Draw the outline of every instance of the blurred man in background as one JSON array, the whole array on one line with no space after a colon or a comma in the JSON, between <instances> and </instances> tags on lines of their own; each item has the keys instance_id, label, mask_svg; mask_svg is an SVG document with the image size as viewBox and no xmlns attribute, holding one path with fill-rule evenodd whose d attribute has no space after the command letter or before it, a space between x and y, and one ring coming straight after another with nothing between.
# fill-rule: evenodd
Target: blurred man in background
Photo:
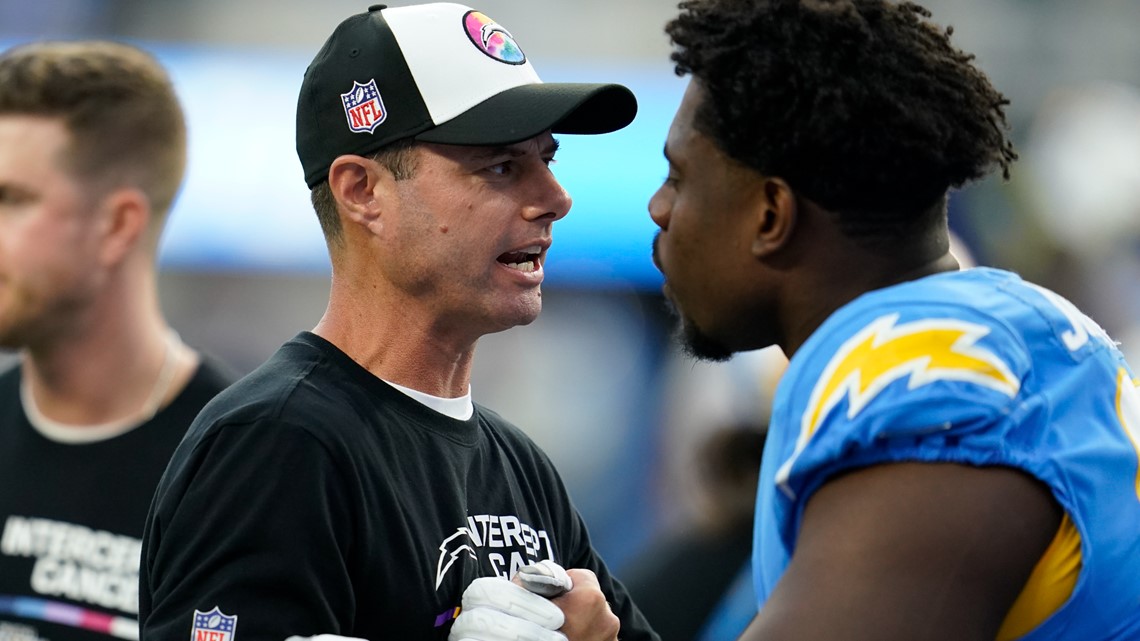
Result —
<instances>
[{"instance_id":1,"label":"blurred man in background","mask_svg":"<svg viewBox=\"0 0 1140 641\"><path fill-rule=\"evenodd\" d=\"M106 42L34 43L0 54L0 347L20 351L18 363L0 375L0 640L82 641L138 637L138 560L145 513L160 475L196 413L228 382L228 376L181 342L162 317L156 290L156 252L161 231L181 183L186 160L185 126L181 109L167 74L151 56L133 47Z\"/></svg>"},{"instance_id":2,"label":"blurred man in background","mask_svg":"<svg viewBox=\"0 0 1140 641\"><path fill-rule=\"evenodd\" d=\"M1120 640L1140 637L1140 395L1134 375L1108 335L1067 301L1008 272L985 268L961 269L949 250L947 192L1017 158L1005 134L1004 98L919 5L881 0L692 0L668 26L677 72L693 76L665 141L670 173L648 207L660 230L653 249L691 353L714 360L776 343L792 359L777 391L760 477L754 536L753 577L760 610L743 638L751 640Z\"/></svg>"}]
</instances>

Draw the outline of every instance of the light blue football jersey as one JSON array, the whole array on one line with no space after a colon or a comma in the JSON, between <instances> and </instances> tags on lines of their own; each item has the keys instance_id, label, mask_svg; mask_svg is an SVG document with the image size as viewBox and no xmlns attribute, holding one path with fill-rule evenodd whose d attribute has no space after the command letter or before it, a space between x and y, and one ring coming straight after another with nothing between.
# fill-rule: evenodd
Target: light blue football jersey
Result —
<instances>
[{"instance_id":1,"label":"light blue football jersey","mask_svg":"<svg viewBox=\"0 0 1140 641\"><path fill-rule=\"evenodd\" d=\"M1000 639L1108 641L1140 639L1140 397L1138 382L1114 344L1098 326L1060 296L998 269L977 268L935 275L862 295L830 316L793 357L777 391L762 465L756 512L753 579L760 608L789 564L807 501L822 484L842 470L895 461L940 461L982 466L999 465L1020 469L1047 484L1066 513L1062 528L1004 625Z\"/></svg>"}]
</instances>

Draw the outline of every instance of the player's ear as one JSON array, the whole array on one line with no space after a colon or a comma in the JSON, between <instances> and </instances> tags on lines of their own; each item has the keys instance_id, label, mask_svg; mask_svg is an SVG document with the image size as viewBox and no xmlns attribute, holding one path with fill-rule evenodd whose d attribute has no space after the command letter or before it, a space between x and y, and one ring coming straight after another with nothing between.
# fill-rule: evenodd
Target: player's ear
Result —
<instances>
[{"instance_id":1,"label":"player's ear","mask_svg":"<svg viewBox=\"0 0 1140 641\"><path fill-rule=\"evenodd\" d=\"M101 199L97 214L100 218L98 228L100 246L98 254L103 265L112 266L123 261L147 233L152 214L149 198L140 189L123 187L112 191Z\"/></svg>"},{"instance_id":2,"label":"player's ear","mask_svg":"<svg viewBox=\"0 0 1140 641\"><path fill-rule=\"evenodd\" d=\"M346 227L353 224L368 227L380 222L381 207L393 180L390 174L371 159L355 155L343 155L334 160L329 170L329 186L341 216Z\"/></svg>"},{"instance_id":3,"label":"player's ear","mask_svg":"<svg viewBox=\"0 0 1140 641\"><path fill-rule=\"evenodd\" d=\"M757 257L767 256L787 246L797 223L798 212L796 198L789 184L781 178L763 177L756 195L754 210L754 235L751 246L752 254Z\"/></svg>"}]
</instances>

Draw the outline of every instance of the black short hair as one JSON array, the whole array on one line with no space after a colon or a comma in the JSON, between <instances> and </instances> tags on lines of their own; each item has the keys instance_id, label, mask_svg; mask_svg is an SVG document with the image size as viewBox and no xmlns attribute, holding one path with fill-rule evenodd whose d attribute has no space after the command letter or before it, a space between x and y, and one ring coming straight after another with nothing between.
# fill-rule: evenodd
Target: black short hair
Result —
<instances>
[{"instance_id":1,"label":"black short hair","mask_svg":"<svg viewBox=\"0 0 1140 641\"><path fill-rule=\"evenodd\" d=\"M682 12L665 27L675 47L672 57L677 75L691 74L708 93L694 125L729 156L764 175L782 177L800 195L839 215L846 228L895 226L942 207L947 191L985 175L997 165L1008 179L1009 166L1017 156L1006 136L1005 99L973 63L974 57L955 48L948 37L953 33L929 22L930 12L915 3L880 0L686 0L678 5Z\"/></svg>"}]
</instances>

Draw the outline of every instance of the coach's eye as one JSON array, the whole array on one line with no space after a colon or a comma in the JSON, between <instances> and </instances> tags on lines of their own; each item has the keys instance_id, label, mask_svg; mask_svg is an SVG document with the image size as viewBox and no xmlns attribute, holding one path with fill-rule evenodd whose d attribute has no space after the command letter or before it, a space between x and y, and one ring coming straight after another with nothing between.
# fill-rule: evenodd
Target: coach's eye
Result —
<instances>
[{"instance_id":1,"label":"coach's eye","mask_svg":"<svg viewBox=\"0 0 1140 641\"><path fill-rule=\"evenodd\" d=\"M488 167L488 171L496 175L503 176L508 175L512 170L512 161L506 161L504 162L495 164Z\"/></svg>"}]
</instances>

